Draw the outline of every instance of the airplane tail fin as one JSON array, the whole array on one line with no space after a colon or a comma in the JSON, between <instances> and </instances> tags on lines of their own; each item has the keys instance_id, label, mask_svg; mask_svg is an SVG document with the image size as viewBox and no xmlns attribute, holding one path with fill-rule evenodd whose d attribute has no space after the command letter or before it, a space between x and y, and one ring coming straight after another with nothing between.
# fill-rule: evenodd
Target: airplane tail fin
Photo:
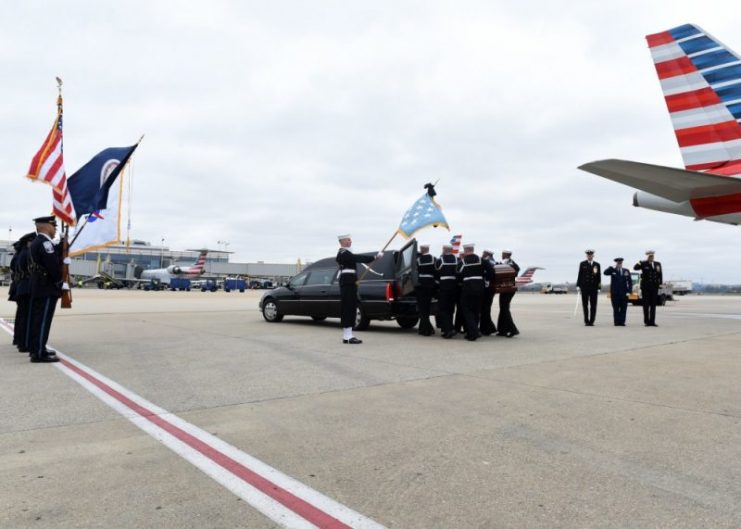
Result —
<instances>
[{"instance_id":1,"label":"airplane tail fin","mask_svg":"<svg viewBox=\"0 0 741 529\"><path fill-rule=\"evenodd\" d=\"M521 275L515 278L516 285L520 286L523 285L528 284L533 282L533 278L536 271L544 268L540 267L528 267Z\"/></svg>"},{"instance_id":2,"label":"airplane tail fin","mask_svg":"<svg viewBox=\"0 0 741 529\"><path fill-rule=\"evenodd\" d=\"M205 267L206 257L209 250L201 250L197 261L193 268L193 272L197 274L201 274L205 271Z\"/></svg>"},{"instance_id":3,"label":"airplane tail fin","mask_svg":"<svg viewBox=\"0 0 741 529\"><path fill-rule=\"evenodd\" d=\"M696 25L686 24L669 30L646 36L685 165L688 170L709 171L718 174L737 174L741 172L741 57Z\"/></svg>"}]
</instances>

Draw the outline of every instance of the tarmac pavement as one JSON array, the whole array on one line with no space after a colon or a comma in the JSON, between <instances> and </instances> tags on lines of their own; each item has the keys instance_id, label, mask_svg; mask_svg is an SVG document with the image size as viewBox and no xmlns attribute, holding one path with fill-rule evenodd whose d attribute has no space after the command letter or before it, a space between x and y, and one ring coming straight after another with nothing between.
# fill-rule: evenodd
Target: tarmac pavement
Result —
<instances>
[{"instance_id":1,"label":"tarmac pavement","mask_svg":"<svg viewBox=\"0 0 741 529\"><path fill-rule=\"evenodd\" d=\"M613 327L609 300L601 295L596 326L584 328L580 312L572 318L575 297L518 293L511 307L521 335L514 338L488 337L475 342L422 337L391 322L373 322L359 346L342 345L338 321L288 317L281 323L265 323L256 307L261 292L226 293L75 290L72 310L57 310L49 344L129 391L385 527L422 529L559 528L741 528L741 361L741 296L687 296L657 310L658 328L644 328L640 307L629 307L628 327ZM77 528L100 527L267 528L292 526L267 517L196 466L141 429L53 365L31 363L11 345L11 336L0 332L0 528ZM12 320L14 306L3 300L0 317Z\"/></svg>"}]
</instances>

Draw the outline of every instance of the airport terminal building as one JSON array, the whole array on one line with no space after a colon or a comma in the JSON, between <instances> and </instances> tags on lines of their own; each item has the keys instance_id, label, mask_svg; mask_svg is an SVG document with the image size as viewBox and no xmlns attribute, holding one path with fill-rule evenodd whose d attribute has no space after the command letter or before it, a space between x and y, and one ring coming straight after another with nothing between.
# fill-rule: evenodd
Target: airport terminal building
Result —
<instances>
[{"instance_id":1,"label":"airport terminal building","mask_svg":"<svg viewBox=\"0 0 741 529\"><path fill-rule=\"evenodd\" d=\"M199 250L172 250L164 246L156 246L146 241L134 240L129 244L112 245L98 251L93 251L72 259L70 273L77 278L91 277L101 272L118 279L134 278L138 269L143 270L165 268L171 265L192 265L198 258ZM228 277L239 276L247 278L259 278L281 283L299 272L302 267L301 263L287 264L258 262L252 263L229 262L230 252L210 249L206 257L205 276ZM0 241L0 268L5 269L9 266L13 251L12 246L13 241Z\"/></svg>"}]
</instances>

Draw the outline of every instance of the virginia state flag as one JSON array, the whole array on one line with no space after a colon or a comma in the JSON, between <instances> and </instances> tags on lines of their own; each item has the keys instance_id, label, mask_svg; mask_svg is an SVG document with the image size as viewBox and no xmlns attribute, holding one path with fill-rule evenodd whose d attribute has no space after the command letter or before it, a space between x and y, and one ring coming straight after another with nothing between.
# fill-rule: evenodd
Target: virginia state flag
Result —
<instances>
[{"instance_id":1,"label":"virginia state flag","mask_svg":"<svg viewBox=\"0 0 741 529\"><path fill-rule=\"evenodd\" d=\"M449 230L450 229L440 207L429 193L424 193L407 211L401 221L398 232L406 238L411 238L415 232L425 227L430 226L436 227L442 226Z\"/></svg>"},{"instance_id":2,"label":"virginia state flag","mask_svg":"<svg viewBox=\"0 0 741 529\"><path fill-rule=\"evenodd\" d=\"M106 209L110 190L120 173L137 147L139 143L130 147L117 147L105 149L99 153L70 177L67 183L78 220L84 215Z\"/></svg>"}]
</instances>

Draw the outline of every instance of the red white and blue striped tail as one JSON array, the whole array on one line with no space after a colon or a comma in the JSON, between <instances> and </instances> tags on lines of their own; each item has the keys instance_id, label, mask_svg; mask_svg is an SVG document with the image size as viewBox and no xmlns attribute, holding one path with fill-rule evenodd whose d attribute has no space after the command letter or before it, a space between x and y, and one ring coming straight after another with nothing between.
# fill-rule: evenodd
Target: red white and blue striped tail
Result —
<instances>
[{"instance_id":1,"label":"red white and blue striped tail","mask_svg":"<svg viewBox=\"0 0 741 529\"><path fill-rule=\"evenodd\" d=\"M685 165L688 170L703 171L724 175L741 175L741 57L696 25L686 24L666 31L646 36L662 88Z\"/></svg>"}]
</instances>

